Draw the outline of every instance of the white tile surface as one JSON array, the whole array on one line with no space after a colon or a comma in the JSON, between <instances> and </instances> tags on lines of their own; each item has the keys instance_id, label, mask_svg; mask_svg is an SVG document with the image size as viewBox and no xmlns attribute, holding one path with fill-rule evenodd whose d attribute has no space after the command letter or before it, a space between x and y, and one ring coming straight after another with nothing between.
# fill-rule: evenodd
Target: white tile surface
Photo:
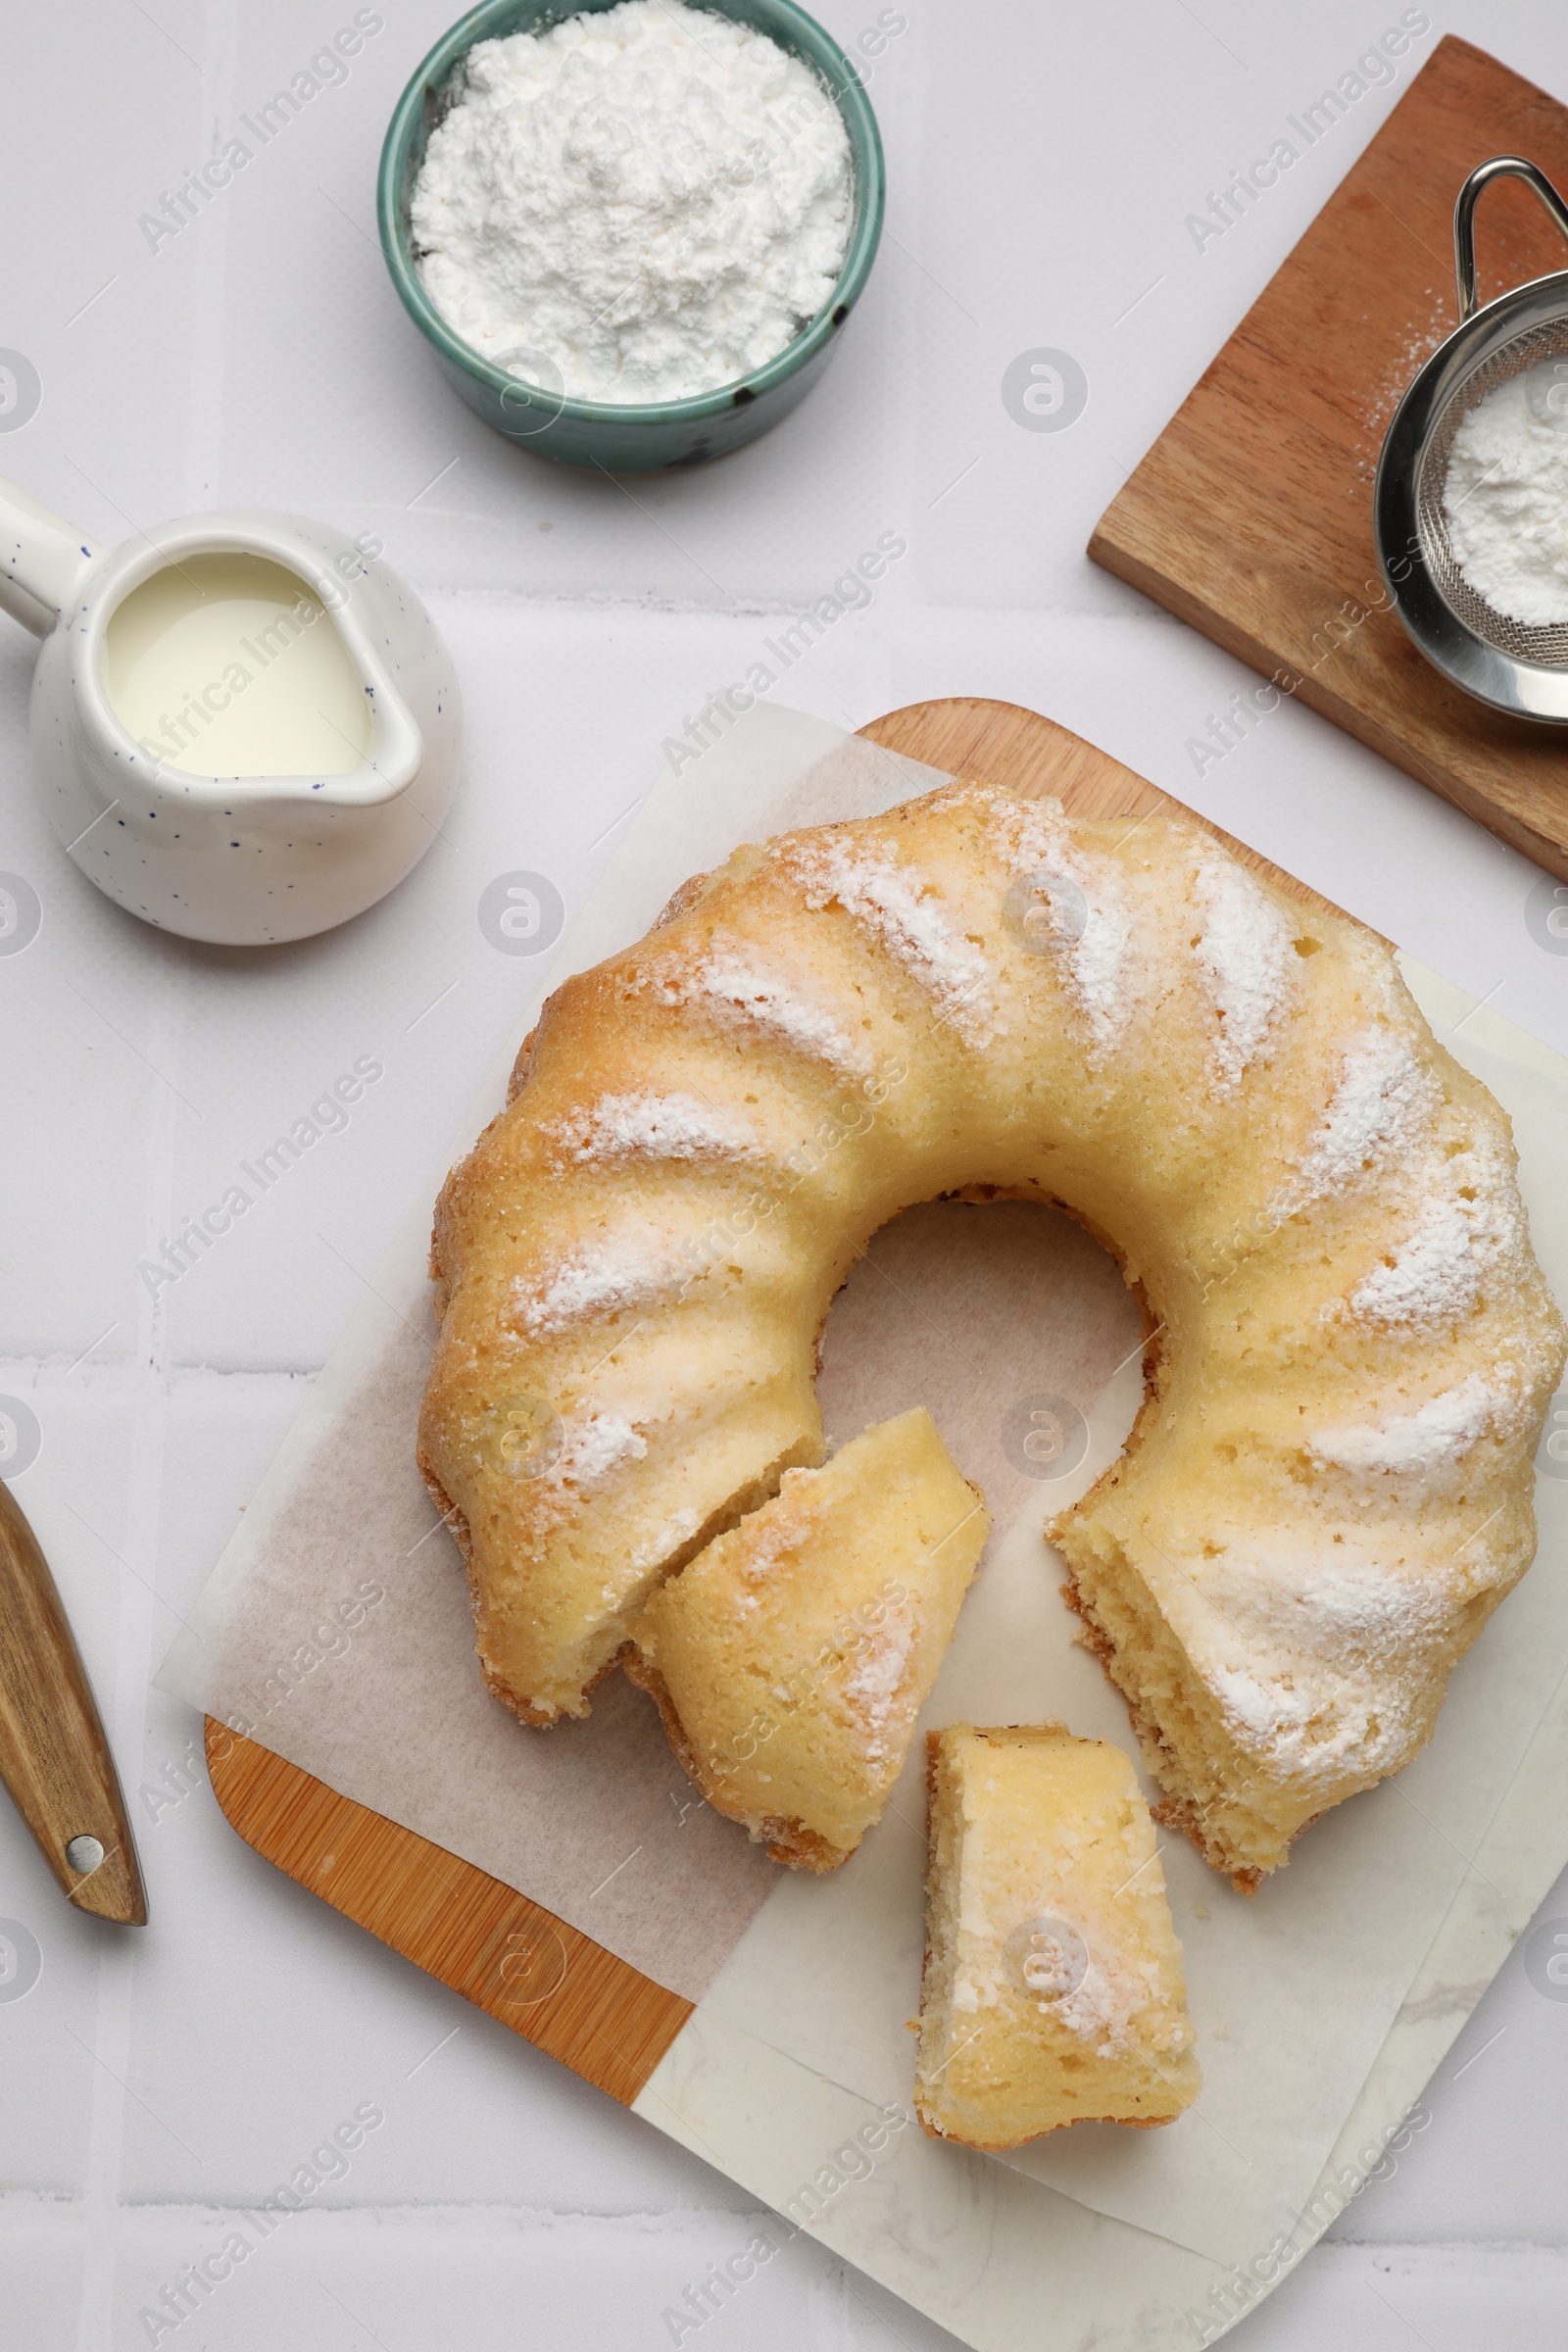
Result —
<instances>
[{"instance_id":1,"label":"white tile surface","mask_svg":"<svg viewBox=\"0 0 1568 2352\"><path fill-rule=\"evenodd\" d=\"M841 357L803 410L754 450L690 476L614 485L510 451L452 398L401 314L371 241L374 155L397 90L448 19L444 0L402 0L357 61L195 225L151 254L136 216L354 13L297 1L166 0L153 9L12 12L6 25L7 342L32 357L45 385L39 414L0 443L0 466L104 540L220 501L298 506L381 536L449 632L468 704L467 780L445 837L400 893L342 933L267 956L184 947L119 915L59 854L32 796L25 740L28 642L0 621L0 866L28 876L45 905L40 938L0 966L7 1084L0 1393L31 1403L44 1444L18 1485L65 1591L137 1813L155 1917L144 1936L118 1936L67 1908L10 1809L0 1805L0 1914L26 1923L44 1950L38 1985L0 2014L0 2352L117 2352L149 2339L137 2311L362 2100L386 2111L350 2169L165 2343L329 2352L652 2347L672 2340L663 2308L747 2235L749 2196L386 1952L244 1849L183 1763L191 1727L147 1680L375 1259L513 1022L518 967L486 945L474 909L495 873L543 870L575 907L671 731L884 530L908 541L876 594L794 668L779 697L850 724L920 696L986 692L1047 710L1218 818L1540 1036L1568 1051L1568 964L1540 951L1523 920L1534 870L1379 760L1292 706L1200 781L1184 745L1245 673L1084 561L1091 523L1410 77L1366 99L1243 223L1200 256L1183 217L1400 12L1136 0L1118 13L916 0L871 79L891 165L887 242ZM1432 2123L1243 2332L1258 2352L1557 2345L1568 2310L1567 2014L1514 1955L1431 2090ZM761 2352L952 2341L804 2238L702 2334ZM383 1063L344 1131L325 1137L203 1261L154 1300L136 1265L361 1054ZM1006 363L1042 343L1072 350L1090 375L1090 409L1067 434L1021 434L998 397ZM1542 0L1476 0L1464 33L1568 97L1568 20ZM847 40L877 15L869 0L821 0L822 19ZM1543 1914L1568 1919L1568 1881Z\"/></svg>"}]
</instances>

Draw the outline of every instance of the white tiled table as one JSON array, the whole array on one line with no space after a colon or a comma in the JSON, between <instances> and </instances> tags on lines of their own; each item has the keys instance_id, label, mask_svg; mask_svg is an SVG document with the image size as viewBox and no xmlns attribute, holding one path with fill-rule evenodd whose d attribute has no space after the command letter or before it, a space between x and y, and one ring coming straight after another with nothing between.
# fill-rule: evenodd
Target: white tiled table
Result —
<instances>
[{"instance_id":1,"label":"white tiled table","mask_svg":"<svg viewBox=\"0 0 1568 2352\"><path fill-rule=\"evenodd\" d=\"M148 1679L420 1179L514 1023L522 966L492 950L474 917L485 883L514 867L547 872L574 910L670 733L888 529L909 552L791 673L779 697L851 725L918 697L988 693L1045 710L1189 800L1543 1038L1568 1052L1568 964L1540 948L1524 921L1535 869L1308 713L1287 706L1200 782L1183 746L1246 674L1085 562L1091 523L1390 106L1374 89L1239 226L1199 252L1185 218L1400 14L1333 0L1289 13L1253 0L1133 0L1118 11L912 0L871 77L891 164L888 234L869 291L828 379L771 438L704 473L614 486L509 450L451 397L396 304L373 243L373 160L397 90L447 19L442 0L391 0L344 84L323 91L195 223L152 253L137 218L355 13L306 0L100 0L90 14L11 4L3 17L6 265L0 341L36 365L42 406L0 443L0 467L102 540L220 502L294 506L381 536L449 632L469 708L466 784L444 837L399 894L344 932L291 950L229 955L166 939L116 912L62 857L35 805L24 741L29 641L0 622L0 868L24 874L44 904L39 937L0 967L6 1103L0 1389L37 1413L42 1450L17 1483L73 1610L137 1816L154 1916L139 1936L70 1911L9 1808L0 1803L0 1915L25 1922L45 1954L36 1988L0 2011L0 2339L5 2352L120 2352L149 2340L137 2311L363 2102L384 2113L349 2167L166 2342L231 2352L633 2352L670 2342L663 2308L747 2236L747 2196L314 1901L239 1843L197 1777L171 1802L195 1726ZM1243 2332L1254 2352L1543 2350L1568 2336L1568 2002L1544 1997L1517 1953L1482 2003L1429 2096L1434 2123ZM756 2352L952 2341L802 2237L704 2335ZM386 1069L358 1105L200 1264L154 1300L137 1265L363 1054ZM1568 18L1542 0L1480 0L1454 27L1568 96ZM999 397L1007 363L1043 344L1072 351L1090 378L1089 410L1067 433L1022 432ZM847 43L879 15L871 0L821 0L824 21Z\"/></svg>"}]
</instances>

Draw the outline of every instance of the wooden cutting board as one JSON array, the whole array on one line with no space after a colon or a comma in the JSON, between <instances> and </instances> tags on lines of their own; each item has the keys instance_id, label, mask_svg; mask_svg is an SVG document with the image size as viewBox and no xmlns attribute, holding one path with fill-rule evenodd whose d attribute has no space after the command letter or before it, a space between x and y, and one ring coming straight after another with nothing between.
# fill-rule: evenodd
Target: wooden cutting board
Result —
<instances>
[{"instance_id":1,"label":"wooden cutting board","mask_svg":"<svg viewBox=\"0 0 1568 2352\"><path fill-rule=\"evenodd\" d=\"M1466 174L1487 158L1511 152L1537 162L1559 188L1568 189L1568 110L1470 43L1446 36L1102 518L1088 548L1091 556L1356 736L1556 875L1568 880L1568 732L1490 712L1443 679L1418 653L1383 597L1373 546L1370 504L1377 457L1396 405L1425 358L1457 324L1451 224L1455 197ZM1568 248L1529 190L1512 180L1488 188L1477 213L1481 300L1568 266ZM1250 234L1250 212L1222 230L1228 245ZM1319 136L1348 136L1333 122Z\"/></svg>"},{"instance_id":2,"label":"wooden cutting board","mask_svg":"<svg viewBox=\"0 0 1568 2352\"><path fill-rule=\"evenodd\" d=\"M208 1717L205 1747L213 1788L232 1827L264 1857L409 1959L623 2103L632 2103L692 2013L692 2007L561 1919L469 1863L337 1792L296 1766ZM946 773L981 778L1033 795L1055 794L1073 815L1135 819L1165 810L1191 816L1181 804L1054 721L1003 702L958 699L911 706L864 727L862 735ZM1330 903L1210 825L1206 827L1247 863L1302 902L1322 907Z\"/></svg>"}]
</instances>

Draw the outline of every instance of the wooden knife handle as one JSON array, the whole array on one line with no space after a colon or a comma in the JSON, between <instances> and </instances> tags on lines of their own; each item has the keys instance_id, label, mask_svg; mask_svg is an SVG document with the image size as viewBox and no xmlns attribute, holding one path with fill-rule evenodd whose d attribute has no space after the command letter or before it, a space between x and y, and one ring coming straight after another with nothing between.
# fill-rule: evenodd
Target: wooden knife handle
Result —
<instances>
[{"instance_id":1,"label":"wooden knife handle","mask_svg":"<svg viewBox=\"0 0 1568 2352\"><path fill-rule=\"evenodd\" d=\"M88 1679L51 1572L22 1509L4 1482L0 1482L0 1774L68 1899L84 1911L122 1924L146 1924L147 1906L139 1864L120 1784ZM75 1838L93 1838L103 1849L102 1861L83 1869L68 1858L67 1848ZM94 1859L77 1848L77 1863Z\"/></svg>"}]
</instances>

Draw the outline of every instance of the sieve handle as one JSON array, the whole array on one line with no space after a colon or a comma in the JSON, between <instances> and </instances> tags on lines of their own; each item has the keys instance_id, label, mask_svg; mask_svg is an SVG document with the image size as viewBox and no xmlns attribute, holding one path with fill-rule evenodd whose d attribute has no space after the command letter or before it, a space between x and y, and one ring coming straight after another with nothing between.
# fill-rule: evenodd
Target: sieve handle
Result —
<instances>
[{"instance_id":1,"label":"sieve handle","mask_svg":"<svg viewBox=\"0 0 1568 2352\"><path fill-rule=\"evenodd\" d=\"M1504 176L1518 177L1529 185L1568 239L1568 206L1543 172L1534 164L1520 157L1500 156L1482 164L1466 178L1455 204L1453 231L1460 323L1467 321L1477 308L1474 239L1474 214L1480 193L1492 180Z\"/></svg>"}]
</instances>

